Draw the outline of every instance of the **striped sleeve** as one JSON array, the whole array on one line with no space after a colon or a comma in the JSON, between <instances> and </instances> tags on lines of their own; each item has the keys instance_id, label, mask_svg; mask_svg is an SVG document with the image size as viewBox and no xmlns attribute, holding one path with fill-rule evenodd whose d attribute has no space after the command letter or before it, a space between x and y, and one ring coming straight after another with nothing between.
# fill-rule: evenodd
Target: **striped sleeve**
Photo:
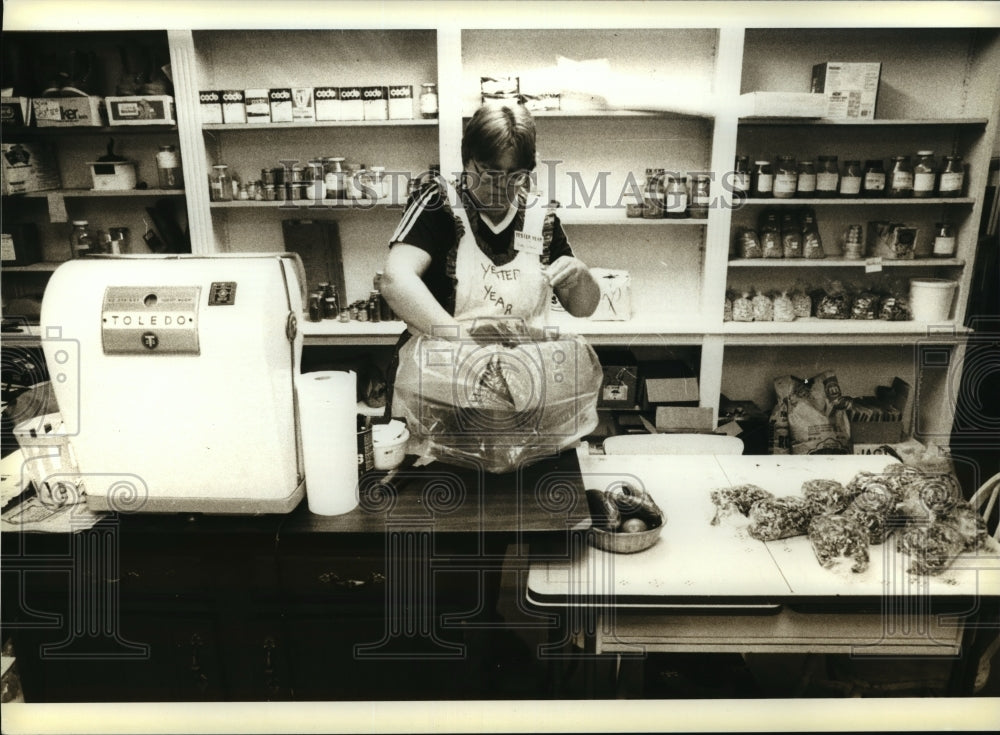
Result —
<instances>
[{"instance_id":1,"label":"striped sleeve","mask_svg":"<svg viewBox=\"0 0 1000 735\"><path fill-rule=\"evenodd\" d=\"M421 246L421 242L424 238L423 230L433 226L438 217L434 216L442 209L442 196L439 188L434 185L426 185L416 192L411 198L390 240L390 245L399 242Z\"/></svg>"}]
</instances>

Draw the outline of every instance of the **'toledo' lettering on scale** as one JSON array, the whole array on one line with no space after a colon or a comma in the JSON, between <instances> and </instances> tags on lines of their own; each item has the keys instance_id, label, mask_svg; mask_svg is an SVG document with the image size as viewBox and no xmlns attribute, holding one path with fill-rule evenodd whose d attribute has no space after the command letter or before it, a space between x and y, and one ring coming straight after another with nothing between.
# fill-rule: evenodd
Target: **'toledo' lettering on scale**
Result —
<instances>
[{"instance_id":1,"label":"'toledo' lettering on scale","mask_svg":"<svg viewBox=\"0 0 1000 735\"><path fill-rule=\"evenodd\" d=\"M200 354L198 323L198 309L201 291L199 286L130 287L108 287L105 292L101 316L102 344L105 354L155 355L164 354Z\"/></svg>"}]
</instances>

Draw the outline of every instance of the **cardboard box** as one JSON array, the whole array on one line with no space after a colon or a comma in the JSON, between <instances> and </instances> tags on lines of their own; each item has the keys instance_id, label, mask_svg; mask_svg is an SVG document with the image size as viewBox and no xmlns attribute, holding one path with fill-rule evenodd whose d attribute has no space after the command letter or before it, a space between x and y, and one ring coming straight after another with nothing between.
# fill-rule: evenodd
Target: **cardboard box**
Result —
<instances>
[{"instance_id":1,"label":"cardboard box","mask_svg":"<svg viewBox=\"0 0 1000 735\"><path fill-rule=\"evenodd\" d=\"M292 110L293 109L291 88L274 88L269 90L270 120L273 123L293 122Z\"/></svg>"},{"instance_id":2,"label":"cardboard box","mask_svg":"<svg viewBox=\"0 0 1000 735\"><path fill-rule=\"evenodd\" d=\"M880 62L851 63L847 62L828 62L813 65L811 92L824 94L827 102L824 117L837 118L874 119L875 115L881 65Z\"/></svg>"},{"instance_id":3,"label":"cardboard box","mask_svg":"<svg viewBox=\"0 0 1000 735\"><path fill-rule=\"evenodd\" d=\"M294 122L314 122L316 119L314 101L314 89L311 87L298 87L291 90L292 96L292 118Z\"/></svg>"},{"instance_id":4,"label":"cardboard box","mask_svg":"<svg viewBox=\"0 0 1000 735\"><path fill-rule=\"evenodd\" d=\"M805 93L756 91L740 95L739 101L739 115L745 117L778 117L801 118L820 118L826 114L827 106L826 96L820 93Z\"/></svg>"},{"instance_id":5,"label":"cardboard box","mask_svg":"<svg viewBox=\"0 0 1000 735\"><path fill-rule=\"evenodd\" d=\"M202 124L220 124L223 122L222 99L222 92L215 90L203 90L199 92L199 103L201 120Z\"/></svg>"},{"instance_id":6,"label":"cardboard box","mask_svg":"<svg viewBox=\"0 0 1000 735\"><path fill-rule=\"evenodd\" d=\"M363 109L364 119L367 121L378 121L388 119L388 87L375 86L362 88Z\"/></svg>"},{"instance_id":7,"label":"cardboard box","mask_svg":"<svg viewBox=\"0 0 1000 735\"><path fill-rule=\"evenodd\" d=\"M42 255L37 226L33 223L5 223L0 238L0 259L5 266L26 266L42 261Z\"/></svg>"},{"instance_id":8,"label":"cardboard box","mask_svg":"<svg viewBox=\"0 0 1000 735\"><path fill-rule=\"evenodd\" d=\"M853 417L850 422L851 438L855 454L871 454L873 448L886 444L896 444L906 439L912 424L912 387L905 381L896 376L890 386L877 386L874 397L863 400L893 408L898 414L899 420L882 421L862 420Z\"/></svg>"},{"instance_id":9,"label":"cardboard box","mask_svg":"<svg viewBox=\"0 0 1000 735\"><path fill-rule=\"evenodd\" d=\"M110 126L139 125L171 125L176 123L176 117L173 97L168 95L149 95L147 96L112 96L105 99L108 121Z\"/></svg>"},{"instance_id":10,"label":"cardboard box","mask_svg":"<svg viewBox=\"0 0 1000 735\"><path fill-rule=\"evenodd\" d=\"M0 99L0 125L7 127L22 127L30 125L31 121L31 102L30 98L24 97L4 97Z\"/></svg>"},{"instance_id":11,"label":"cardboard box","mask_svg":"<svg viewBox=\"0 0 1000 735\"><path fill-rule=\"evenodd\" d=\"M710 407L668 406L657 406L655 413L654 424L657 430L663 432L691 432L695 433L702 432L710 432L714 429L715 417L714 409Z\"/></svg>"},{"instance_id":12,"label":"cardboard box","mask_svg":"<svg viewBox=\"0 0 1000 735\"><path fill-rule=\"evenodd\" d=\"M388 88L388 119L392 120L405 119L413 119L414 115L413 102L413 87L409 85L393 85Z\"/></svg>"},{"instance_id":13,"label":"cardboard box","mask_svg":"<svg viewBox=\"0 0 1000 735\"><path fill-rule=\"evenodd\" d=\"M32 111L35 119L35 123L37 127L80 126L99 127L103 125L101 113L102 105L102 98L97 96L76 96L78 97L32 98Z\"/></svg>"},{"instance_id":14,"label":"cardboard box","mask_svg":"<svg viewBox=\"0 0 1000 735\"><path fill-rule=\"evenodd\" d=\"M243 124L247 122L246 111L246 103L245 92L242 90L222 90L221 95L222 122L232 124Z\"/></svg>"},{"instance_id":15,"label":"cardboard box","mask_svg":"<svg viewBox=\"0 0 1000 735\"><path fill-rule=\"evenodd\" d=\"M609 352L602 352L600 356L603 373L602 385L598 397L598 407L616 407L631 408L637 405L638 401L637 391L638 385L638 364L636 358L630 351L624 350Z\"/></svg>"},{"instance_id":16,"label":"cardboard box","mask_svg":"<svg viewBox=\"0 0 1000 735\"><path fill-rule=\"evenodd\" d=\"M360 87L340 87L339 92L340 108L339 113L340 115L339 120L348 121L364 120L364 112L363 89Z\"/></svg>"},{"instance_id":17,"label":"cardboard box","mask_svg":"<svg viewBox=\"0 0 1000 735\"><path fill-rule=\"evenodd\" d=\"M323 86L325 87L316 87L314 90L315 120L319 121L336 121L340 119L340 110L339 89L335 87Z\"/></svg>"},{"instance_id":18,"label":"cardboard box","mask_svg":"<svg viewBox=\"0 0 1000 735\"><path fill-rule=\"evenodd\" d=\"M667 404L677 406L693 407L698 405L699 397L698 380L694 373L685 363L678 361L662 361L642 364L639 370L643 376L640 399L642 410L648 411L659 405Z\"/></svg>"},{"instance_id":19,"label":"cardboard box","mask_svg":"<svg viewBox=\"0 0 1000 735\"><path fill-rule=\"evenodd\" d=\"M7 195L59 189L61 185L55 148L49 144L33 142L27 143L5 143L0 146L2 153L2 194Z\"/></svg>"},{"instance_id":20,"label":"cardboard box","mask_svg":"<svg viewBox=\"0 0 1000 735\"><path fill-rule=\"evenodd\" d=\"M589 318L593 321L625 321L632 318L632 309L631 282L628 271L599 268L590 269L601 289L601 296L597 309Z\"/></svg>"},{"instance_id":21,"label":"cardboard box","mask_svg":"<svg viewBox=\"0 0 1000 735\"><path fill-rule=\"evenodd\" d=\"M271 111L269 97L269 90L258 88L244 90L244 94L246 113L246 120L248 124L271 123Z\"/></svg>"},{"instance_id":22,"label":"cardboard box","mask_svg":"<svg viewBox=\"0 0 1000 735\"><path fill-rule=\"evenodd\" d=\"M872 256L880 257L885 260L907 260L914 259L919 229L899 223L892 223L885 221L869 221L866 227L866 251Z\"/></svg>"}]
</instances>

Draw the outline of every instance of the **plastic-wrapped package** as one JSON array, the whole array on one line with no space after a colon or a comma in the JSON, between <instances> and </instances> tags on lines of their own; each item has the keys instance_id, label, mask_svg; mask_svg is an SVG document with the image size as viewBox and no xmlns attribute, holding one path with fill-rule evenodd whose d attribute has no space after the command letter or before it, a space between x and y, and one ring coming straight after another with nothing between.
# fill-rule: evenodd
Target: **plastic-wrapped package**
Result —
<instances>
[{"instance_id":1,"label":"plastic-wrapped package","mask_svg":"<svg viewBox=\"0 0 1000 735\"><path fill-rule=\"evenodd\" d=\"M792 321L796 318L793 300L789 295L787 291L783 291L775 296L773 300L774 314L774 320L780 322L788 322Z\"/></svg>"},{"instance_id":2,"label":"plastic-wrapped package","mask_svg":"<svg viewBox=\"0 0 1000 735\"><path fill-rule=\"evenodd\" d=\"M552 339L534 341L526 327L502 341L451 340L423 335L412 338L401 348L395 386L393 413L406 420L415 451L449 463L480 467L492 473L508 472L572 446L597 425L597 398L604 373L596 354L583 337L562 334Z\"/></svg>"},{"instance_id":3,"label":"plastic-wrapped package","mask_svg":"<svg viewBox=\"0 0 1000 735\"><path fill-rule=\"evenodd\" d=\"M774 305L772 299L766 294L759 292L751 300L754 321L774 321Z\"/></svg>"},{"instance_id":4,"label":"plastic-wrapped package","mask_svg":"<svg viewBox=\"0 0 1000 735\"><path fill-rule=\"evenodd\" d=\"M781 234L783 254L783 258L801 258L803 255L803 241L801 229L801 224L793 212L784 212L781 218Z\"/></svg>"},{"instance_id":5,"label":"plastic-wrapped package","mask_svg":"<svg viewBox=\"0 0 1000 735\"><path fill-rule=\"evenodd\" d=\"M833 567L839 558L846 558L852 561L851 571L857 573L863 572L868 568L869 562L868 545L869 541L867 530L857 519L842 515L818 515L811 520L808 529L808 538L818 561L825 568Z\"/></svg>"},{"instance_id":6,"label":"plastic-wrapped package","mask_svg":"<svg viewBox=\"0 0 1000 735\"><path fill-rule=\"evenodd\" d=\"M753 229L744 227L739 230L737 234L737 249L741 258L748 259L757 259L763 257L763 251L757 233Z\"/></svg>"},{"instance_id":7,"label":"plastic-wrapped package","mask_svg":"<svg viewBox=\"0 0 1000 735\"><path fill-rule=\"evenodd\" d=\"M804 286L797 286L791 295L793 310L794 315L796 319L803 318L808 318L812 316L813 301L808 289Z\"/></svg>"},{"instance_id":8,"label":"plastic-wrapped package","mask_svg":"<svg viewBox=\"0 0 1000 735\"><path fill-rule=\"evenodd\" d=\"M742 322L752 322L754 317L753 306L749 296L749 292L744 292L741 296L733 300L732 306L733 308L733 321Z\"/></svg>"},{"instance_id":9,"label":"plastic-wrapped package","mask_svg":"<svg viewBox=\"0 0 1000 735\"><path fill-rule=\"evenodd\" d=\"M781 231L777 214L774 210L767 209L762 212L759 219L758 233L764 258L784 258L784 252L781 240Z\"/></svg>"},{"instance_id":10,"label":"plastic-wrapped package","mask_svg":"<svg viewBox=\"0 0 1000 735\"><path fill-rule=\"evenodd\" d=\"M853 302L851 312L851 319L875 320L879 315L880 297L872 291L866 290L856 296Z\"/></svg>"},{"instance_id":11,"label":"plastic-wrapped package","mask_svg":"<svg viewBox=\"0 0 1000 735\"><path fill-rule=\"evenodd\" d=\"M750 523L747 530L752 537L762 541L771 541L806 534L811 520L817 513L818 508L815 504L804 498L792 496L786 496L757 501L750 509L749 514Z\"/></svg>"},{"instance_id":12,"label":"plastic-wrapped package","mask_svg":"<svg viewBox=\"0 0 1000 735\"><path fill-rule=\"evenodd\" d=\"M731 516L739 515L744 517L748 515L753 505L759 501L775 499L771 493L753 484L744 484L711 491L710 498L716 510L710 525L718 525L721 520Z\"/></svg>"},{"instance_id":13,"label":"plastic-wrapped package","mask_svg":"<svg viewBox=\"0 0 1000 735\"><path fill-rule=\"evenodd\" d=\"M820 259L825 258L825 253L813 210L806 208L801 212L803 256L808 259Z\"/></svg>"},{"instance_id":14,"label":"plastic-wrapped package","mask_svg":"<svg viewBox=\"0 0 1000 735\"><path fill-rule=\"evenodd\" d=\"M879 319L893 321L904 321L910 319L907 285L900 281L894 281L886 288L887 294L882 297L879 313Z\"/></svg>"},{"instance_id":15,"label":"plastic-wrapped package","mask_svg":"<svg viewBox=\"0 0 1000 735\"><path fill-rule=\"evenodd\" d=\"M816 317L824 319L847 319L850 314L851 299L841 281L833 281L819 300L816 307Z\"/></svg>"},{"instance_id":16,"label":"plastic-wrapped package","mask_svg":"<svg viewBox=\"0 0 1000 735\"><path fill-rule=\"evenodd\" d=\"M804 482L801 489L803 496L818 505L824 513L838 513L845 509L853 499L849 490L839 482L826 479L812 479Z\"/></svg>"},{"instance_id":17,"label":"plastic-wrapped package","mask_svg":"<svg viewBox=\"0 0 1000 735\"><path fill-rule=\"evenodd\" d=\"M899 550L907 553L912 560L907 572L914 574L936 575L946 570L965 547L965 540L957 529L945 522L935 521L928 524L917 524L909 526L900 537L897 546Z\"/></svg>"},{"instance_id":18,"label":"plastic-wrapped package","mask_svg":"<svg viewBox=\"0 0 1000 735\"><path fill-rule=\"evenodd\" d=\"M733 321L733 294L727 290L724 301L723 322Z\"/></svg>"}]
</instances>

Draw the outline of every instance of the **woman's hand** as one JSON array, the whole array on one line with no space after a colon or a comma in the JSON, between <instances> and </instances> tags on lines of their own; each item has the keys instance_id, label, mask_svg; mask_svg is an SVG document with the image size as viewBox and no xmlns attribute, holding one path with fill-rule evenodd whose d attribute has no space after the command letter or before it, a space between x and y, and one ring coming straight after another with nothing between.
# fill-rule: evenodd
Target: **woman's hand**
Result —
<instances>
[{"instance_id":1,"label":"woman's hand","mask_svg":"<svg viewBox=\"0 0 1000 735\"><path fill-rule=\"evenodd\" d=\"M578 317L588 317L595 311L600 299L600 288L587 266L576 257L564 255L549 264L544 270L544 274L564 307L572 315Z\"/></svg>"}]
</instances>

